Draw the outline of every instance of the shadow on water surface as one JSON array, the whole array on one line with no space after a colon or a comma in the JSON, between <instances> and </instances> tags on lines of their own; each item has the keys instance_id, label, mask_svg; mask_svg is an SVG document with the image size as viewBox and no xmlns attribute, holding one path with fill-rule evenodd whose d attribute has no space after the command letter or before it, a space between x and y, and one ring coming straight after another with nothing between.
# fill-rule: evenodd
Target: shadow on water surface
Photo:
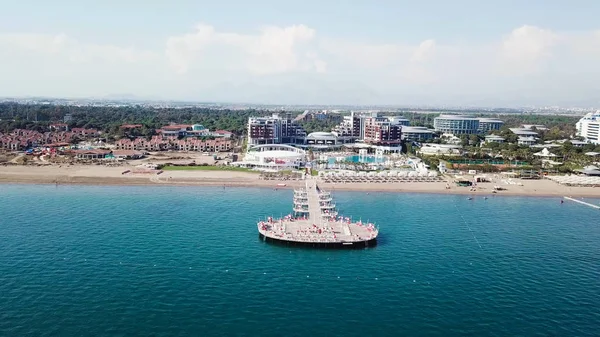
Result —
<instances>
[{"instance_id":1,"label":"shadow on water surface","mask_svg":"<svg viewBox=\"0 0 600 337\"><path fill-rule=\"evenodd\" d=\"M271 245L275 247L279 247L284 248L294 247L294 249L313 250L354 250L369 249L377 247L380 244L378 239L363 243L348 245L344 245L340 243L311 243L293 242L280 240L276 240L264 237L260 234L258 234L258 240L259 242Z\"/></svg>"}]
</instances>

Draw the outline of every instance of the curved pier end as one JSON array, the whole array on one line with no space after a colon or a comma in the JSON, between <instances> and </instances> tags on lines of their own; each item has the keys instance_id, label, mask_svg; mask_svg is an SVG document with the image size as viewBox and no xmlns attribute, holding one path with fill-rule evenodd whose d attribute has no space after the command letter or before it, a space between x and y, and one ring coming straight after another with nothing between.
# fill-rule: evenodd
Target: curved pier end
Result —
<instances>
[{"instance_id":1,"label":"curved pier end","mask_svg":"<svg viewBox=\"0 0 600 337\"><path fill-rule=\"evenodd\" d=\"M338 215L330 194L319 189L314 179L307 179L306 184L306 189L294 191L294 213L280 219L269 218L265 221L257 222L257 228L261 239L268 242L277 243L290 246L300 246L320 248L362 248L375 246L377 242L378 230L373 223L352 222L350 218Z\"/></svg>"}]
</instances>

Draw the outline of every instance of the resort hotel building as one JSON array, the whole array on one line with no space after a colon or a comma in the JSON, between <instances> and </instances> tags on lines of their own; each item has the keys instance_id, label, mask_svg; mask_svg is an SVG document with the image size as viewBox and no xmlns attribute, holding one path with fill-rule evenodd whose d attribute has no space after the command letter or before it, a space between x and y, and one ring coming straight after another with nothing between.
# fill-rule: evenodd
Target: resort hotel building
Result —
<instances>
[{"instance_id":1,"label":"resort hotel building","mask_svg":"<svg viewBox=\"0 0 600 337\"><path fill-rule=\"evenodd\" d=\"M243 161L234 163L239 166L263 169L278 169L290 167L302 168L307 160L305 151L310 150L322 151L337 150L343 147L366 150L371 149L382 153L389 152L402 152L402 127L410 122L402 117L381 117L375 112L361 114L353 113L349 116L345 116L342 122L330 132L314 132L307 135L301 125L288 114L283 118L276 114L266 117L251 117L248 122L247 151ZM420 139L426 139L433 136L433 131L423 129L413 129L411 136Z\"/></svg>"},{"instance_id":2,"label":"resort hotel building","mask_svg":"<svg viewBox=\"0 0 600 337\"><path fill-rule=\"evenodd\" d=\"M398 146L401 142L402 125L393 123L386 117L379 117L376 115L364 119L363 136L363 142L375 145Z\"/></svg>"},{"instance_id":3,"label":"resort hotel building","mask_svg":"<svg viewBox=\"0 0 600 337\"><path fill-rule=\"evenodd\" d=\"M402 126L402 136L403 140L408 141L420 142L428 140L434 138L435 131L431 130L426 127L406 126Z\"/></svg>"},{"instance_id":4,"label":"resort hotel building","mask_svg":"<svg viewBox=\"0 0 600 337\"><path fill-rule=\"evenodd\" d=\"M447 134L459 135L466 134L478 134L500 129L504 123L501 120L489 118L483 118L461 115L440 115L434 119L434 127L435 131Z\"/></svg>"},{"instance_id":5,"label":"resort hotel building","mask_svg":"<svg viewBox=\"0 0 600 337\"><path fill-rule=\"evenodd\" d=\"M304 129L292 119L290 114L286 114L286 116L282 118L277 114L273 114L272 116L264 117L250 117L248 124L248 145L277 144L303 144L306 136L306 133Z\"/></svg>"},{"instance_id":6,"label":"resort hotel building","mask_svg":"<svg viewBox=\"0 0 600 337\"><path fill-rule=\"evenodd\" d=\"M588 142L595 144L600 144L600 109L594 113L589 113L584 116L576 123L577 135L584 138Z\"/></svg>"},{"instance_id":7,"label":"resort hotel building","mask_svg":"<svg viewBox=\"0 0 600 337\"><path fill-rule=\"evenodd\" d=\"M333 133L335 133L339 138L346 139L352 142L357 139L361 139L364 134L363 129L364 123L364 119L368 116L351 112L350 116L344 116L342 122L333 129Z\"/></svg>"},{"instance_id":8,"label":"resort hotel building","mask_svg":"<svg viewBox=\"0 0 600 337\"><path fill-rule=\"evenodd\" d=\"M504 124L504 122L498 119L490 118L478 118L479 122L478 132L481 133L486 133L490 131L499 130Z\"/></svg>"}]
</instances>

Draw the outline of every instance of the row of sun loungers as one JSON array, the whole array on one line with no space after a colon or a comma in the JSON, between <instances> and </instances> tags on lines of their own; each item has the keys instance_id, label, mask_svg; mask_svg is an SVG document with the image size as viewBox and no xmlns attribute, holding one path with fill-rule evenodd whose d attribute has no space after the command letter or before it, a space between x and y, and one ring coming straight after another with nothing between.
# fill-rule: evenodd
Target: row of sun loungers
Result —
<instances>
[{"instance_id":1,"label":"row of sun loungers","mask_svg":"<svg viewBox=\"0 0 600 337\"><path fill-rule=\"evenodd\" d=\"M576 176L548 176L547 178L560 184L568 186L577 186L596 187L600 187L600 177Z\"/></svg>"},{"instance_id":2,"label":"row of sun loungers","mask_svg":"<svg viewBox=\"0 0 600 337\"><path fill-rule=\"evenodd\" d=\"M302 177L284 176L279 176L281 177L275 176L261 176L263 175L259 176L259 179L264 180L268 180L287 181L299 181L304 179Z\"/></svg>"},{"instance_id":3,"label":"row of sun loungers","mask_svg":"<svg viewBox=\"0 0 600 337\"><path fill-rule=\"evenodd\" d=\"M443 181L443 177L379 177L375 176L371 177L367 176L361 177L323 177L321 178L324 183L386 183L419 182L436 182Z\"/></svg>"}]
</instances>

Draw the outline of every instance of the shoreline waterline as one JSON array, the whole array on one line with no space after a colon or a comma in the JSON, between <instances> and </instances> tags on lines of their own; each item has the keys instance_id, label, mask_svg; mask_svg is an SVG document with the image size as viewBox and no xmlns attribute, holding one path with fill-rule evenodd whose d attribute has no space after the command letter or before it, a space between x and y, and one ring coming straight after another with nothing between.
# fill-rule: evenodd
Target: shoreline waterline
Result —
<instances>
[{"instance_id":1,"label":"shoreline waterline","mask_svg":"<svg viewBox=\"0 0 600 337\"><path fill-rule=\"evenodd\" d=\"M467 188L454 187L448 190L444 189L445 182L438 183L403 183L395 184L386 188L373 184L334 184L320 183L323 189L333 192L354 192L398 194L460 195L476 197L522 197L545 198L561 198L565 197L584 198L600 198L600 189L589 187L580 187L574 192L567 187L561 186L552 192L546 191L535 191L531 192L525 191L503 191L494 193L490 190L471 191ZM204 180L192 181L164 181L157 183L144 178L128 178L74 177L67 180L58 180L50 178L44 179L7 179L0 175L0 185L57 185L80 186L129 186L166 187L198 187L229 188L254 188L278 190L287 190L302 187L303 181L285 181L286 186L278 186L278 181L233 181L229 180L209 181ZM433 189L433 184L441 189Z\"/></svg>"},{"instance_id":2,"label":"shoreline waterline","mask_svg":"<svg viewBox=\"0 0 600 337\"><path fill-rule=\"evenodd\" d=\"M130 167L112 167L81 165L63 167L51 166L10 166L0 167L0 184L38 184L81 185L132 186L201 186L224 187L241 187L283 189L302 188L305 184L304 180L263 180L255 173L228 171L166 171L159 175L153 174L125 174ZM416 193L478 196L500 196L565 197L563 196L600 198L600 188L594 187L573 187L559 184L547 179L540 180L515 180L513 185L499 180L494 182L478 184L476 191L471 191L470 187L459 187L451 183L448 190L446 181L428 182L356 183L329 183L319 182L319 186L328 191L351 191L369 193ZM506 189L492 193L496 184Z\"/></svg>"}]
</instances>

